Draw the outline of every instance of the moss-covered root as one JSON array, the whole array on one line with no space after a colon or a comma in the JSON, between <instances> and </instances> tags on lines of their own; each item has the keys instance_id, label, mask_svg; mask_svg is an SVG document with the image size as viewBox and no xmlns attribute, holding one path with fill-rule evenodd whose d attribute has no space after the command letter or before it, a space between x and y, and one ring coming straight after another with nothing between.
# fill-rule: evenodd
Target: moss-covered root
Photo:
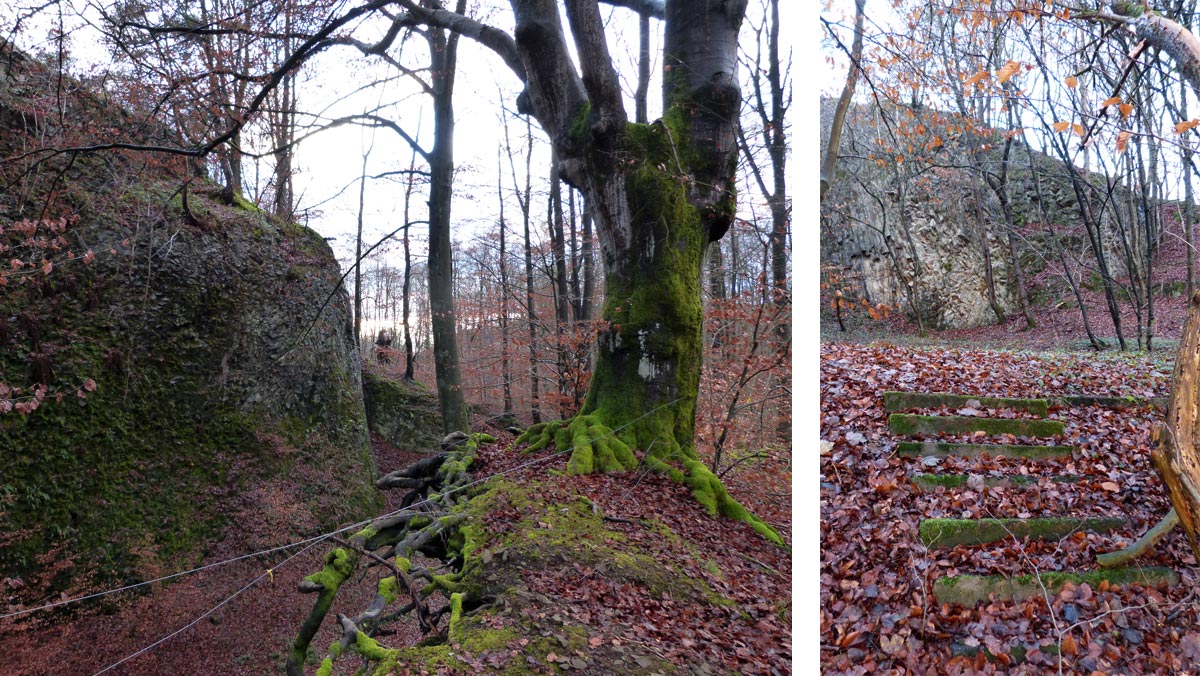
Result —
<instances>
[{"instance_id":1,"label":"moss-covered root","mask_svg":"<svg viewBox=\"0 0 1200 676\"><path fill-rule=\"evenodd\" d=\"M638 464L637 459L629 446L595 415L580 415L568 421L558 421L534 425L518 438L518 442L531 444L523 452L539 451L553 443L559 451L572 451L567 466L569 474L582 474L624 471L634 469Z\"/></svg>"},{"instance_id":2,"label":"moss-covered root","mask_svg":"<svg viewBox=\"0 0 1200 676\"><path fill-rule=\"evenodd\" d=\"M699 459L688 459L684 461L687 472L685 480L692 489L692 493L701 504L713 515L720 514L728 518L748 523L756 531L765 538L778 545L784 546L783 540L773 528L751 513L729 495L718 477L712 472Z\"/></svg>"},{"instance_id":3,"label":"moss-covered root","mask_svg":"<svg viewBox=\"0 0 1200 676\"><path fill-rule=\"evenodd\" d=\"M311 642L330 608L342 583L352 575L357 566L359 555L353 548L344 548L340 547L326 554L324 568L320 571L305 577L298 587L301 592L319 592L318 599L297 636L288 657L286 666L289 676L304 676L303 668Z\"/></svg>"},{"instance_id":4,"label":"moss-covered root","mask_svg":"<svg viewBox=\"0 0 1200 676\"><path fill-rule=\"evenodd\" d=\"M580 474L625 471L635 469L639 464L628 442L619 438L615 431L603 423L599 415L578 415L569 421L557 421L537 424L531 427L517 439L518 443L529 443L524 452L540 450L553 443L560 452L570 449L571 453L567 468L569 474ZM776 531L731 497L717 476L710 471L691 449L681 449L677 443L660 444L661 452L647 453L642 465L647 469L665 473L674 481L687 483L698 501L713 515L720 515L750 524L757 532L770 541L782 546L783 541ZM670 464L670 460L681 460L685 469L685 473Z\"/></svg>"}]
</instances>

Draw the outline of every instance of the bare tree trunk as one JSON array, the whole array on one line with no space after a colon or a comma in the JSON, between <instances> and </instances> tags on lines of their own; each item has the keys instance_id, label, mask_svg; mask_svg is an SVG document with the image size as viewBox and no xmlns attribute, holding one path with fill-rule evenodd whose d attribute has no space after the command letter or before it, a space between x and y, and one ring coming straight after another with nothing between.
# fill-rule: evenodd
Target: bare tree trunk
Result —
<instances>
[{"instance_id":1,"label":"bare tree trunk","mask_svg":"<svg viewBox=\"0 0 1200 676\"><path fill-rule=\"evenodd\" d=\"M595 269L595 259L593 249L593 236L591 212L585 204L581 214L582 228L581 256L583 265L583 287L579 318L583 321L590 321L594 313L593 307L594 303L596 274Z\"/></svg>"},{"instance_id":2,"label":"bare tree trunk","mask_svg":"<svg viewBox=\"0 0 1200 676\"><path fill-rule=\"evenodd\" d=\"M648 122L647 102L650 77L650 16L643 11L639 17L639 47L638 82L635 94L635 122L644 124Z\"/></svg>"},{"instance_id":3,"label":"bare tree trunk","mask_svg":"<svg viewBox=\"0 0 1200 676\"><path fill-rule=\"evenodd\" d=\"M1027 156L1030 172L1034 182L1036 198L1046 229L1046 233L1060 263L1080 310L1085 332L1093 349L1100 351L1104 349L1103 343L1099 341L1092 330L1087 312L1087 308L1078 285L1071 271L1058 238L1051 225L1051 215L1047 212L1045 198L1041 187L1040 174L1035 163L1032 149L1027 139L1022 137Z\"/></svg>"},{"instance_id":4,"label":"bare tree trunk","mask_svg":"<svg viewBox=\"0 0 1200 676\"><path fill-rule=\"evenodd\" d=\"M435 368L444 432L467 431L469 427L463 391L456 332L456 315L453 292L454 271L450 237L453 170L453 137L454 123L453 100L458 34L431 28L426 34L430 47L435 122L433 147L430 154L429 241L428 277ZM458 1L457 13L465 10L465 0Z\"/></svg>"},{"instance_id":5,"label":"bare tree trunk","mask_svg":"<svg viewBox=\"0 0 1200 676\"><path fill-rule=\"evenodd\" d=\"M527 144L525 162L525 179L523 191L516 190L519 205L522 211L526 292L526 311L528 326L528 345L531 406L531 418L535 424L541 422L542 414L540 406L540 377L537 356L537 314L535 302L530 218L532 177L531 172L532 144L532 127L527 119ZM517 183L516 169L512 159L512 150L508 140L508 126L506 117L505 126L505 142L514 181L514 190Z\"/></svg>"},{"instance_id":6,"label":"bare tree trunk","mask_svg":"<svg viewBox=\"0 0 1200 676\"><path fill-rule=\"evenodd\" d=\"M558 375L558 391L561 396L559 417L566 417L569 413L566 407L568 360L565 335L570 322L570 313L566 265L565 237L561 193L560 168L558 157L552 151L550 178L550 194L549 198L552 254L554 258L554 278L556 317L556 344Z\"/></svg>"},{"instance_id":7,"label":"bare tree trunk","mask_svg":"<svg viewBox=\"0 0 1200 676\"><path fill-rule=\"evenodd\" d=\"M404 255L404 273L402 287L402 322L404 335L405 361L404 379L409 382L414 380L415 359L410 321L410 307L412 268L410 235L411 235L410 207L414 184L414 174L408 173L405 193L403 217L404 221L403 251ZM415 168L415 162L416 152L414 147L410 169Z\"/></svg>"},{"instance_id":8,"label":"bare tree trunk","mask_svg":"<svg viewBox=\"0 0 1200 676\"><path fill-rule=\"evenodd\" d=\"M983 263L983 267L986 291L989 304L999 324L1003 324L1006 320L1006 316L996 297L995 282L990 250L990 229L987 223L987 216L983 205L984 193L980 184L979 171L977 171L973 185L975 197L975 212L979 229L980 247Z\"/></svg>"},{"instance_id":9,"label":"bare tree trunk","mask_svg":"<svg viewBox=\"0 0 1200 676\"><path fill-rule=\"evenodd\" d=\"M361 269L362 265L363 223L365 200L366 168L370 150L368 149L363 152L360 176L360 186L357 219L356 244L354 266L354 338L362 353L362 338L361 326L362 322L362 280Z\"/></svg>"},{"instance_id":10,"label":"bare tree trunk","mask_svg":"<svg viewBox=\"0 0 1200 676\"><path fill-rule=\"evenodd\" d=\"M499 220L499 271L501 287L500 291L501 363L501 374L503 398L503 414L507 417L513 413L510 360L509 313L509 292L506 241L506 226L503 190L503 174L498 157L498 181L497 185L500 211Z\"/></svg>"},{"instance_id":11,"label":"bare tree trunk","mask_svg":"<svg viewBox=\"0 0 1200 676\"><path fill-rule=\"evenodd\" d=\"M859 74L863 45L863 29L865 0L855 0L856 11L855 20L855 35L851 50L852 54L846 81L835 111L825 156L822 162L820 184L820 198L823 203L833 182L840 143L840 139L845 117L853 96Z\"/></svg>"}]
</instances>

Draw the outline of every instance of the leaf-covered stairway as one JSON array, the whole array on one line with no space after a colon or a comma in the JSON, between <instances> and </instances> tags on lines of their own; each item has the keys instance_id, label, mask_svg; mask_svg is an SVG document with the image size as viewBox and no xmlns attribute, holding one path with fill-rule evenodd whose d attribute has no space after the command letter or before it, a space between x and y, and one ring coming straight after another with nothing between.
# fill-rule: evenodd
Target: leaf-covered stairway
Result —
<instances>
[{"instance_id":1,"label":"leaf-covered stairway","mask_svg":"<svg viewBox=\"0 0 1200 676\"><path fill-rule=\"evenodd\" d=\"M941 393L885 392L884 405L892 435L908 439L897 444L897 456L910 459L914 467L909 478L922 493L965 491L985 492L996 489L1037 491L1049 485L1080 482L1079 475L985 475L981 473L940 473L934 470L947 458L1015 457L1032 463L1053 458L1070 458L1077 452L1073 446L1044 443L1064 436L1065 427L1061 419L1048 419L1051 408L1058 407L1057 417L1065 416L1070 406L1105 406L1144 405L1151 402L1099 397L1061 397L1053 400L985 397ZM1084 570L1034 570L1022 575L950 575L933 580L932 591L936 603L972 606L989 602L1004 603L1039 596L1074 595L1079 588L1086 594L1116 585L1138 584L1157 587L1179 584L1179 575L1165 567L1093 568ZM1105 533L1127 529L1126 519L1115 516L1063 514L1052 517L1033 518L1026 514L999 514L965 519L932 514L922 520L917 535L933 557L945 549L958 546L1001 547L1000 555L1019 552L1028 539L1056 540L1089 532ZM956 637L954 651L990 653L969 637ZM916 415L903 412L919 409L938 409L938 415ZM939 440L941 435L969 436L970 442ZM992 439L998 437L1014 443L975 443L975 439ZM1023 659L1024 652L1005 656L1005 661ZM1047 645L1042 650L1049 652L1059 649L1059 645ZM1007 417L985 417L1000 412Z\"/></svg>"}]
</instances>

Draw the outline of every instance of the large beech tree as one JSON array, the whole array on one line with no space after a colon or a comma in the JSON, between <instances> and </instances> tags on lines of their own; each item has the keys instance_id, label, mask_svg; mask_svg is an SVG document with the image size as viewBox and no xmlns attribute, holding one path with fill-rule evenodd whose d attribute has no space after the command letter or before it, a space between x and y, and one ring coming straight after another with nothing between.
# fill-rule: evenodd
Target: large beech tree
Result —
<instances>
[{"instance_id":1,"label":"large beech tree","mask_svg":"<svg viewBox=\"0 0 1200 676\"><path fill-rule=\"evenodd\" d=\"M394 21L439 26L470 37L496 52L526 85L517 103L520 111L534 116L551 139L563 179L584 194L602 246L607 290L593 376L581 414L572 420L535 425L524 436L534 449L554 442L560 449L573 448L568 467L572 473L630 470L639 464L633 449L645 450L644 463L689 483L706 508L747 522L776 542L779 536L728 496L721 484L697 457L693 443L702 350L701 268L705 249L728 231L736 210L737 125L741 94L738 78L737 40L747 0L705 0L701 1L609 0L613 3L664 21L663 117L649 125L630 122L605 34L605 22L597 0L564 0L567 25L563 25L556 0L511 0L516 29L512 35L462 15L401 0L407 13ZM572 44L578 56L578 67L569 54Z\"/></svg>"}]
</instances>

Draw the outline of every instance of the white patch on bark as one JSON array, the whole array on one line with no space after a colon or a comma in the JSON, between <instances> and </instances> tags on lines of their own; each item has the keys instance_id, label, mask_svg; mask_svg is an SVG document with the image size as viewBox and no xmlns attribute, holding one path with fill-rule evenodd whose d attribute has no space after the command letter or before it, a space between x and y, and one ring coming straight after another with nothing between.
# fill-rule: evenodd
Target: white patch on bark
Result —
<instances>
[{"instance_id":1,"label":"white patch on bark","mask_svg":"<svg viewBox=\"0 0 1200 676\"><path fill-rule=\"evenodd\" d=\"M638 366L638 374L643 380L650 381L654 379L658 373L658 369L648 353L646 345L646 339L649 334L649 330L641 330L637 332L639 347L639 351L641 355ZM654 328L658 328L657 322Z\"/></svg>"}]
</instances>

